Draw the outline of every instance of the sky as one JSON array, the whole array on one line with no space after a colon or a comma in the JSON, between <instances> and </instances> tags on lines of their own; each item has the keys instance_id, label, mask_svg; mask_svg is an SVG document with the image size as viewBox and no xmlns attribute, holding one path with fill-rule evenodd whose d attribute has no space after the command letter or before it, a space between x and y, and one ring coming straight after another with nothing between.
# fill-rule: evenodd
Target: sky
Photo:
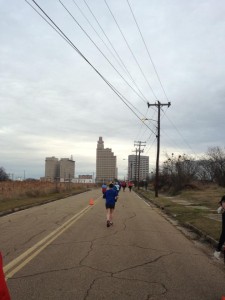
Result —
<instances>
[{"instance_id":1,"label":"sky","mask_svg":"<svg viewBox=\"0 0 225 300\"><path fill-rule=\"evenodd\" d=\"M221 0L63 0L36 0L39 6L60 29L61 35L48 24L34 9L44 16L32 0L22 1L0 0L0 112L0 165L12 178L41 178L45 172L45 158L53 156L59 158L72 157L75 161L75 174L93 174L96 170L96 150L99 137L103 138L105 148L111 148L117 158L118 175L122 177L127 174L128 155L135 153L135 142L139 141L143 142L143 155L149 155L150 172L155 170L157 143L158 110L156 104L161 103L160 116L160 165L166 160L166 155L187 155L196 159L205 155L210 146L224 148L225 124L224 112L225 108L225 2Z\"/></svg>"}]
</instances>

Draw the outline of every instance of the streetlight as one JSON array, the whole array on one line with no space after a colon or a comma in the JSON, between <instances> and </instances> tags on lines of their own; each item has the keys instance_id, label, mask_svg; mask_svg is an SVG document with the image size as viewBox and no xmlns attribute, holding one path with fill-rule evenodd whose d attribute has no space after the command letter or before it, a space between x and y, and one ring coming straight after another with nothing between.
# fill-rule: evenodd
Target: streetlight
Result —
<instances>
[{"instance_id":1,"label":"streetlight","mask_svg":"<svg viewBox=\"0 0 225 300\"><path fill-rule=\"evenodd\" d=\"M147 118L142 118L141 121L143 122L148 120L158 122L156 120Z\"/></svg>"}]
</instances>

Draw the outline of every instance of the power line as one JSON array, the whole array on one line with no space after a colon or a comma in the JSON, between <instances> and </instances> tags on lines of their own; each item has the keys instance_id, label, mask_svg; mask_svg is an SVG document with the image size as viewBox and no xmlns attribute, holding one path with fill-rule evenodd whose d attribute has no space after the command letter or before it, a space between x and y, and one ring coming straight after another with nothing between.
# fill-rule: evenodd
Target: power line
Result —
<instances>
[{"instance_id":1,"label":"power line","mask_svg":"<svg viewBox=\"0 0 225 300\"><path fill-rule=\"evenodd\" d=\"M56 24L47 14L38 4L35 0L31 0L39 9L50 21L55 27L54 27L47 21L45 17L40 14L27 0L24 1L29 4L47 23L49 25L72 47L92 68L105 82L114 92L122 101L133 113L139 120L143 120L138 115L127 103L128 102L129 102L112 84L94 67L91 63L82 53L73 43L66 35ZM148 126L145 124L150 130L151 131L153 130Z\"/></svg>"},{"instance_id":2,"label":"power line","mask_svg":"<svg viewBox=\"0 0 225 300\"><path fill-rule=\"evenodd\" d=\"M151 62L155 72L158 80L162 89L167 100L168 102L169 100L167 96L164 88L160 79L159 75L157 71L154 63L151 56L145 41L141 31L134 14L130 4L129 1L130 0L127 0L127 2L133 17L136 24L141 37L144 44L146 50L148 54L148 56Z\"/></svg>"},{"instance_id":3,"label":"power line","mask_svg":"<svg viewBox=\"0 0 225 300\"><path fill-rule=\"evenodd\" d=\"M157 139L155 135L155 137L153 141L150 146L149 145L147 151L146 149L146 154L150 151L156 140ZM150 139L152 135L153 134L151 134ZM146 142L147 142L147 141L146 140Z\"/></svg>"},{"instance_id":4,"label":"power line","mask_svg":"<svg viewBox=\"0 0 225 300\"><path fill-rule=\"evenodd\" d=\"M113 45L111 41L108 37L100 23L94 14L92 10L85 0L83 0L87 7L89 11L98 25L102 32L105 37L115 53L123 67L123 68L130 78L139 92L145 100L146 102L147 100L147 99L142 92L132 76L129 71L122 59ZM114 54L113 56L115 57ZM139 97L142 99L140 96Z\"/></svg>"},{"instance_id":5,"label":"power line","mask_svg":"<svg viewBox=\"0 0 225 300\"><path fill-rule=\"evenodd\" d=\"M142 69L140 66L140 65L132 50L127 41L118 23L109 6L106 0L104 0L104 1L112 16L122 36L127 46L139 69L144 78L150 89L155 98L156 100L157 98L153 90Z\"/></svg>"},{"instance_id":6,"label":"power line","mask_svg":"<svg viewBox=\"0 0 225 300\"><path fill-rule=\"evenodd\" d=\"M150 136L147 139L145 138L147 144L149 143L152 138L153 135L155 137L153 142L152 142L150 146L146 146L148 147L147 153L150 150L154 143L156 139L157 133L158 132L151 132ZM156 109L153 107L154 114L150 117L147 116L147 112L145 115L146 115L146 119L145 117L143 120L144 125L146 121L148 121L152 123L153 125L153 121L157 123L157 120L155 120L154 115L155 117ZM138 136L141 136L140 132L139 132ZM154 125L155 128L158 128L156 127L158 126ZM147 130L147 127L145 131L144 134ZM141 126L140 130L143 128ZM135 138L138 139L142 139L140 138ZM148 107L147 111L149 109Z\"/></svg>"},{"instance_id":7,"label":"power line","mask_svg":"<svg viewBox=\"0 0 225 300\"><path fill-rule=\"evenodd\" d=\"M74 48L74 47L70 41L55 27L42 15L41 14L33 5L26 0L23 0L41 17L41 18L58 34L73 48ZM31 1L35 2L32 0L31 0Z\"/></svg>"},{"instance_id":8,"label":"power line","mask_svg":"<svg viewBox=\"0 0 225 300\"><path fill-rule=\"evenodd\" d=\"M75 18L72 14L62 2L63 1L59 0L60 3L67 12L80 28L88 38L95 46L98 50L111 66L116 72L124 81L135 93L138 96L143 100L144 100L137 92L128 82L120 73L107 57L89 35L80 24Z\"/></svg>"},{"instance_id":9,"label":"power line","mask_svg":"<svg viewBox=\"0 0 225 300\"><path fill-rule=\"evenodd\" d=\"M104 44L106 48L107 48L110 53L121 67L125 70L126 73L127 71L127 76L128 74L131 78L131 76L129 72L126 68L121 60L116 57L116 56L108 46L94 27L88 18L84 13L82 10L75 1L76 0L73 0L74 5L76 6L82 15L94 31L99 38ZM89 9L89 7L84 0L85 3L88 7ZM95 17L92 12L92 14L94 17L95 19Z\"/></svg>"},{"instance_id":10,"label":"power line","mask_svg":"<svg viewBox=\"0 0 225 300\"><path fill-rule=\"evenodd\" d=\"M184 142L187 146L192 152L193 153L194 153L196 157L197 155L190 145L189 144L185 139L181 133L171 120L170 120L164 111L162 110L164 114L164 115L172 125L175 129Z\"/></svg>"}]
</instances>

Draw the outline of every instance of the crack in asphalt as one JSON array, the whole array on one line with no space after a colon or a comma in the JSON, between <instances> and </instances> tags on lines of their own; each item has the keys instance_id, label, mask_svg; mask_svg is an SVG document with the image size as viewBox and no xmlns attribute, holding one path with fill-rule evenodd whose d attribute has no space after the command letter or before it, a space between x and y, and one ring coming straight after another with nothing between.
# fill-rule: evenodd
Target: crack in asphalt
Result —
<instances>
[{"instance_id":1,"label":"crack in asphalt","mask_svg":"<svg viewBox=\"0 0 225 300\"><path fill-rule=\"evenodd\" d=\"M122 225L120 230L116 230L112 232L105 234L104 235L91 240L74 242L79 244L84 243L90 242L89 248L85 251L85 255L79 261L77 266L73 266L73 267L48 270L31 274L10 278L9 280L15 280L30 277L40 276L40 275L57 272L67 271L75 269L81 269L86 268L102 273L102 275L94 278L91 282L84 295L84 300L88 299L89 296L97 281L103 278L109 277L114 278L118 280L123 280L139 282L157 284L161 286L164 292L157 293L157 295L162 294L166 294L167 290L164 284L162 283L151 281L138 279L134 279L125 277L118 277L117 275L127 271L132 270L155 263L164 257L168 256L172 254L172 252L160 255L154 259L149 260L149 261L124 268L115 272L111 272L99 269L85 264L85 260L87 259L94 249L95 243L98 240L103 239L110 236L116 235L119 233L127 230L127 221L131 220L137 216L135 212L132 212L132 215L126 218L122 221ZM139 245L123 245L126 246L133 247L141 249L149 249L153 250L152 248L137 246ZM146 299L149 300L156 294L148 294ZM36 235L31 237L26 243L28 242L36 236L44 232L42 231ZM111 246L110 242L105 244ZM115 246L122 246L117 244ZM155 248L154 251L158 251Z\"/></svg>"},{"instance_id":2,"label":"crack in asphalt","mask_svg":"<svg viewBox=\"0 0 225 300\"><path fill-rule=\"evenodd\" d=\"M124 277L117 277L113 275L116 273L111 273L111 276L103 276L93 279L89 286L89 287L86 292L84 296L84 300L87 300L90 295L91 292L94 287L95 283L98 281L108 277L114 278L120 280L132 281L137 282L151 284L159 285L163 290L162 292L158 292L150 294L148 294L146 300L151 299L151 298L156 296L157 295L165 295L168 291L168 290L164 284L160 282L160 283L156 281L149 281L145 280L128 278Z\"/></svg>"},{"instance_id":3,"label":"crack in asphalt","mask_svg":"<svg viewBox=\"0 0 225 300\"><path fill-rule=\"evenodd\" d=\"M46 229L43 230L36 234L32 236L28 239L22 244L20 245L25 245L35 238L36 237L45 232L46 232Z\"/></svg>"},{"instance_id":4,"label":"crack in asphalt","mask_svg":"<svg viewBox=\"0 0 225 300\"><path fill-rule=\"evenodd\" d=\"M110 274L112 278L122 279L125 280L138 282L153 283L158 284L162 287L164 291L161 293L162 295L167 293L167 289L163 283L144 281L146 280L132 279L124 277L117 277L116 275L126 271L131 270L151 264L152 264L158 261L162 258L168 256L172 254L172 252L165 254L161 255L154 259L141 264L139 264L125 268L115 272L109 272L96 268L86 265L83 263L88 257L93 250L95 240L99 239L101 238L98 238L91 241L91 244L87 254L83 258L80 262L80 265L84 266L93 270L103 272L106 274ZM101 278L97 278L93 279L93 280L89 286L84 297L84 300L86 300L89 296L91 291L95 284L97 280L101 279L104 277L109 277L107 276L102 276ZM115 233L114 234L124 231L127 229L127 221L131 219L136 217L136 213L134 212L133 211L133 215L128 218L127 218L122 222L123 226L123 228ZM152 249L150 248L145 248L140 246L134 245L128 245L131 247L136 247L142 249ZM147 299L151 299L153 295L147 295ZM108 242L106 245L110 245ZM153 250L157 251L157 248ZM117 246L122 246L120 245L114 245Z\"/></svg>"},{"instance_id":5,"label":"crack in asphalt","mask_svg":"<svg viewBox=\"0 0 225 300\"><path fill-rule=\"evenodd\" d=\"M140 267L150 264L157 262L159 260L164 257L169 256L174 253L172 252L170 252L170 253L162 255L161 255L158 257L154 259L144 263L137 265L126 268L116 272L114 272L114 274L118 274L125 271L134 269Z\"/></svg>"}]
</instances>

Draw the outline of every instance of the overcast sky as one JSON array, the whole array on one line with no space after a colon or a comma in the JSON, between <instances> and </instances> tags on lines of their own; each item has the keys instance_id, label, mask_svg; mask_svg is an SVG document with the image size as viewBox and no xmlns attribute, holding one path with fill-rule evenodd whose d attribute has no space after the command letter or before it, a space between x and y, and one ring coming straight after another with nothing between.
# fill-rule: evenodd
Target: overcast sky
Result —
<instances>
[{"instance_id":1,"label":"overcast sky","mask_svg":"<svg viewBox=\"0 0 225 300\"><path fill-rule=\"evenodd\" d=\"M197 158L206 153L209 147L219 146L224 147L225 129L225 4L223 0L64 0L61 2L54 0L36 0L40 6L70 40L70 45L24 1L0 0L0 94L1 106L0 129L0 166L15 177L38 178L44 175L45 158L51 156L60 158L72 156L76 162L75 175L96 172L96 149L99 136L103 137L105 148L111 148L117 158L119 175L124 176L127 172L127 157L135 150L134 141L146 142L143 154L150 157L150 172L155 168L156 146L157 109L153 106L148 107L147 102L154 105L158 100L163 104L171 103L171 107L163 106L161 112L161 164L165 159L165 153L185 154ZM90 64L76 52L75 46ZM33 1L27 0L37 9ZM144 117L151 120L141 121Z\"/></svg>"}]
</instances>

